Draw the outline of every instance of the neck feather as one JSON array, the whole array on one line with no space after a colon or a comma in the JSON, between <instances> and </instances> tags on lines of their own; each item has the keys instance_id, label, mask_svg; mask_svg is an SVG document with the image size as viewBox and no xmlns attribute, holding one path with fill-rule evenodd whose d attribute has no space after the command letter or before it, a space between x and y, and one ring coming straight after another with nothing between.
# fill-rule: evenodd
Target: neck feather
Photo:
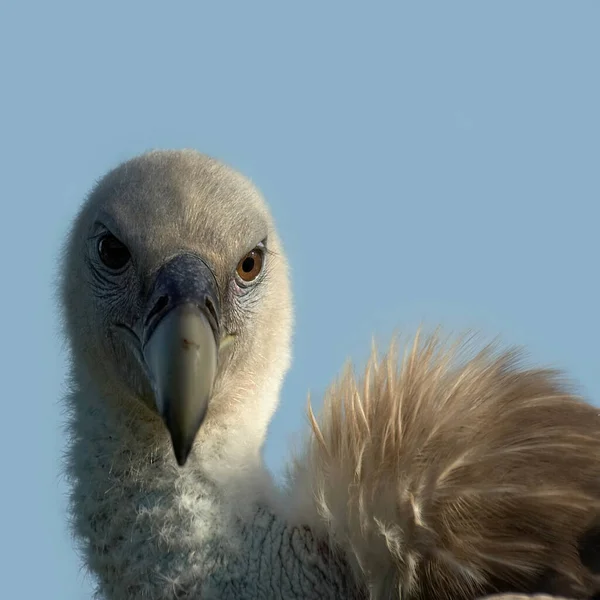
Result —
<instances>
[{"instance_id":1,"label":"neck feather","mask_svg":"<svg viewBox=\"0 0 600 600\"><path fill-rule=\"evenodd\" d=\"M315 538L307 527L289 524L278 509L278 494L260 458L263 433L254 436L243 428L244 421L234 410L204 427L186 467L178 468L174 460L168 436L162 423L138 403L100 394L86 377L79 376L69 398L71 442L68 453L68 474L72 482L71 505L74 532L87 565L98 580L98 596L110 600L205 598L351 598L355 593L346 565L330 552L324 541Z\"/></svg>"}]
</instances>

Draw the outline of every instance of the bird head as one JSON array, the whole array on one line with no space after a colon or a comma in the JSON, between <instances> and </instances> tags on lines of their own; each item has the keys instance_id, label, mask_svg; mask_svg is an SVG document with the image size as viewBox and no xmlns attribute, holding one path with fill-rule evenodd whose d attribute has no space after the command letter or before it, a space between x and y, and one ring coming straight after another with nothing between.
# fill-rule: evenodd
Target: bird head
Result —
<instances>
[{"instance_id":1,"label":"bird head","mask_svg":"<svg viewBox=\"0 0 600 600\"><path fill-rule=\"evenodd\" d=\"M185 463L198 432L208 415L222 402L243 402L245 397L260 395L264 389L278 387L289 363L292 316L286 260L268 208L256 188L239 173L217 161L193 151L162 151L148 153L121 164L102 178L89 195L73 225L64 254L62 299L67 335L74 353L96 385L110 396L141 403L165 422L179 466ZM276 406L268 406L256 418L267 422Z\"/></svg>"}]
</instances>

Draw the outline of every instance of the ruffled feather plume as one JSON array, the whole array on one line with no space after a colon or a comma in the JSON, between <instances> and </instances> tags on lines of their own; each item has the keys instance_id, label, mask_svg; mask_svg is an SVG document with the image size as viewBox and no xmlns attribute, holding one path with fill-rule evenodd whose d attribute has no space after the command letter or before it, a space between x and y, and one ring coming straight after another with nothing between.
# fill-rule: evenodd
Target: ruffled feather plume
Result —
<instances>
[{"instance_id":1,"label":"ruffled feather plume","mask_svg":"<svg viewBox=\"0 0 600 600\"><path fill-rule=\"evenodd\" d=\"M304 519L312 512L312 526L329 537L331 545L342 550L359 581L365 581L371 598L476 598L486 594L517 592L560 594L574 598L589 598L598 587L598 579L592 572L598 537L588 541L600 514L600 420L598 410L574 395L557 371L523 368L517 351L498 352L493 344L472 355L468 343L443 344L437 335L417 337L400 362L396 343L381 361L374 350L363 377L357 378L350 367L326 394L319 420L308 409L313 431L305 454L295 462L292 478L299 496L305 500Z\"/></svg>"}]
</instances>

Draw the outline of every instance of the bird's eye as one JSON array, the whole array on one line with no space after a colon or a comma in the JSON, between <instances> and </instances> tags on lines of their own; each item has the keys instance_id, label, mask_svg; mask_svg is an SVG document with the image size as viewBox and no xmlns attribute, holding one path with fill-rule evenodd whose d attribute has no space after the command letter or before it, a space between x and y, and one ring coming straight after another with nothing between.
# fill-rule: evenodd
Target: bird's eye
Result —
<instances>
[{"instance_id":1,"label":"bird's eye","mask_svg":"<svg viewBox=\"0 0 600 600\"><path fill-rule=\"evenodd\" d=\"M255 248L244 256L237 265L236 273L245 282L252 282L261 272L263 264L263 251L259 248Z\"/></svg>"},{"instance_id":2,"label":"bird's eye","mask_svg":"<svg viewBox=\"0 0 600 600\"><path fill-rule=\"evenodd\" d=\"M113 235L111 234L105 234L100 239L98 243L98 254L103 264L111 270L119 270L126 266L130 259L130 254L126 246Z\"/></svg>"}]
</instances>

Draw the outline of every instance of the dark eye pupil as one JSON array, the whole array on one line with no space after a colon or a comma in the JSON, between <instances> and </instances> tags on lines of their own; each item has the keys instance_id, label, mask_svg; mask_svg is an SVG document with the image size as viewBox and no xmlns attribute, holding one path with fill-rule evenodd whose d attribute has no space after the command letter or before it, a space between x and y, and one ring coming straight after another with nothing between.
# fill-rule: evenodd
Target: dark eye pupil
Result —
<instances>
[{"instance_id":1,"label":"dark eye pupil","mask_svg":"<svg viewBox=\"0 0 600 600\"><path fill-rule=\"evenodd\" d=\"M125 245L112 235L106 235L100 239L98 247L99 256L104 265L113 270L123 268L128 262L130 258L130 254Z\"/></svg>"},{"instance_id":2,"label":"dark eye pupil","mask_svg":"<svg viewBox=\"0 0 600 600\"><path fill-rule=\"evenodd\" d=\"M254 268L255 264L254 258L250 256L249 256L244 259L242 266L243 271L247 273L251 272Z\"/></svg>"}]
</instances>

